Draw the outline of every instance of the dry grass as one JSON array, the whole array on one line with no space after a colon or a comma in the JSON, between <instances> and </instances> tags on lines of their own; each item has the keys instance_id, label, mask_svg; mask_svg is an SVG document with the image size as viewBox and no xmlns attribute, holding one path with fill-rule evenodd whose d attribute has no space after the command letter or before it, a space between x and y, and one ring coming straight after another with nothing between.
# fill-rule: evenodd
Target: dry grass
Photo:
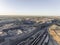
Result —
<instances>
[{"instance_id":1,"label":"dry grass","mask_svg":"<svg viewBox=\"0 0 60 45\"><path fill-rule=\"evenodd\" d=\"M54 25L49 28L50 35L53 37L54 40L60 45L60 37L55 32L54 30L55 30L56 27L56 25ZM58 30L57 30L58 31ZM58 33L58 32L57 33Z\"/></svg>"}]
</instances>

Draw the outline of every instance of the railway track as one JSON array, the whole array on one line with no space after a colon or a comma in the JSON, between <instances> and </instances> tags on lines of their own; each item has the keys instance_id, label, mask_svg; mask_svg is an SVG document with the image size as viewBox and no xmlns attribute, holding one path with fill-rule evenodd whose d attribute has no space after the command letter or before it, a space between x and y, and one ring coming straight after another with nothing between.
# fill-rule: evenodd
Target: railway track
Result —
<instances>
[{"instance_id":1,"label":"railway track","mask_svg":"<svg viewBox=\"0 0 60 45\"><path fill-rule=\"evenodd\" d=\"M44 43L44 39L45 41L47 36L48 39L47 34L47 32L45 30L45 33L40 34L39 33L37 37L33 39L32 37L33 40L29 41L27 42L29 43L25 43L25 41L24 41L17 45L23 45L21 44L28 45L46 45L48 44ZM56 31L54 32L58 35L56 32Z\"/></svg>"},{"instance_id":2,"label":"railway track","mask_svg":"<svg viewBox=\"0 0 60 45\"><path fill-rule=\"evenodd\" d=\"M44 31L44 33L39 35L31 44L32 45L37 45L40 40L41 42L41 38L42 40L45 33ZM44 41L42 41L42 42L43 42Z\"/></svg>"},{"instance_id":3,"label":"railway track","mask_svg":"<svg viewBox=\"0 0 60 45\"><path fill-rule=\"evenodd\" d=\"M6 43L9 43L9 45L39 45L37 44L42 45L44 43L45 45L44 40L45 40L47 36L47 31L43 28L47 28L50 24L45 23L43 24L38 26L38 28L30 33L25 34L21 34L24 36L19 35L14 37L10 37L9 40L10 41ZM40 42L40 43L39 44L39 42ZM5 44L4 43L4 45L5 45Z\"/></svg>"},{"instance_id":4,"label":"railway track","mask_svg":"<svg viewBox=\"0 0 60 45\"><path fill-rule=\"evenodd\" d=\"M38 32L26 40L21 42L22 43L16 44L19 45L36 45L40 42L41 42L40 45L42 45L42 44L45 39L47 35L46 29L45 31L43 30L42 30Z\"/></svg>"}]
</instances>

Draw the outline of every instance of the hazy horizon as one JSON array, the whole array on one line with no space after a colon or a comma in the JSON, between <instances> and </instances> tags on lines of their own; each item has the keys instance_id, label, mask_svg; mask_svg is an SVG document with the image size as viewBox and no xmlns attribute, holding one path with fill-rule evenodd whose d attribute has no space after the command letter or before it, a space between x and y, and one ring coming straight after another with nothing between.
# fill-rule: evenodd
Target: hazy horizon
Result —
<instances>
[{"instance_id":1,"label":"hazy horizon","mask_svg":"<svg viewBox=\"0 0 60 45\"><path fill-rule=\"evenodd\" d=\"M0 0L0 15L21 15L26 16L30 15L33 16L31 15L36 16L46 16L44 15L49 16L56 16L54 15L59 16L60 14L60 0Z\"/></svg>"}]
</instances>

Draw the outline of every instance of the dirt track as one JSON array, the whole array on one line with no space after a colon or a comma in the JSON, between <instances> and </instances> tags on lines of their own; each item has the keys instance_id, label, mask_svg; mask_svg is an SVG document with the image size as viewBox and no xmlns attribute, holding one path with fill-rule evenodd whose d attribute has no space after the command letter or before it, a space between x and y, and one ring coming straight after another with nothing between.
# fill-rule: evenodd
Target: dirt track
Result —
<instances>
[{"instance_id":1,"label":"dirt track","mask_svg":"<svg viewBox=\"0 0 60 45\"><path fill-rule=\"evenodd\" d=\"M56 33L55 31L56 25L52 25L49 29L49 32L50 34L56 42L60 45L60 38ZM58 31L58 30L57 29L57 31Z\"/></svg>"}]
</instances>

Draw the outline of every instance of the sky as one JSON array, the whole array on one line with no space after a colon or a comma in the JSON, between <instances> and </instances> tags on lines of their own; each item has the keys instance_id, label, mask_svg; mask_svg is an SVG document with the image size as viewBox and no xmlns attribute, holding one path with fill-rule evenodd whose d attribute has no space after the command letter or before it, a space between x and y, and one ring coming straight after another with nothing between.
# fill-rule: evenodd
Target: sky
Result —
<instances>
[{"instance_id":1,"label":"sky","mask_svg":"<svg viewBox=\"0 0 60 45\"><path fill-rule=\"evenodd\" d=\"M60 0L0 0L0 15L29 15L33 16L31 15L35 16L33 15L40 16L38 15L44 16L42 15L46 16L44 15L50 16L54 15L52 16L57 15L59 16L60 14Z\"/></svg>"}]
</instances>

